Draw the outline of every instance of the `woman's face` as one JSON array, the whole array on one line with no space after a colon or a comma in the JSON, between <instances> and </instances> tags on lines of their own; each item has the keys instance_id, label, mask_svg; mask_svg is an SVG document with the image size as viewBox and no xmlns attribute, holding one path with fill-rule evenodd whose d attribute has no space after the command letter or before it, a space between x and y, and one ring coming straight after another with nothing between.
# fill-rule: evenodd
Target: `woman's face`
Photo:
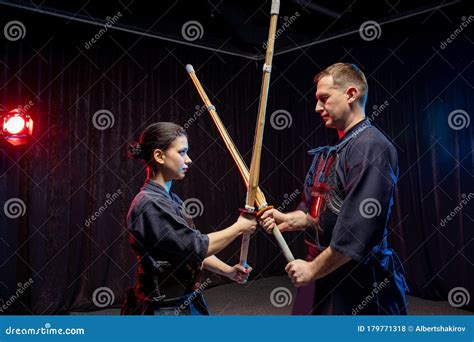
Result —
<instances>
[{"instance_id":1,"label":"woman's face","mask_svg":"<svg viewBox=\"0 0 474 342\"><path fill-rule=\"evenodd\" d=\"M162 165L162 170L165 180L170 180L183 179L187 172L189 166L192 162L187 153L188 151L188 140L186 136L179 136L178 138L174 139L168 148L163 152L162 159L164 162Z\"/></svg>"}]
</instances>

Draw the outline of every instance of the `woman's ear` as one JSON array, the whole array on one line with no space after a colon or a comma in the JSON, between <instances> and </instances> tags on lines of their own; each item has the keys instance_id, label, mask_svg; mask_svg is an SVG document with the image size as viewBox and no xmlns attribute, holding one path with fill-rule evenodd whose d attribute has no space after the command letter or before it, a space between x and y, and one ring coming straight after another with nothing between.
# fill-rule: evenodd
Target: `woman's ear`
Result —
<instances>
[{"instance_id":1,"label":"woman's ear","mask_svg":"<svg viewBox=\"0 0 474 342\"><path fill-rule=\"evenodd\" d=\"M158 164L163 165L164 163L164 152L160 149L155 149L153 153L153 157L154 159Z\"/></svg>"}]
</instances>

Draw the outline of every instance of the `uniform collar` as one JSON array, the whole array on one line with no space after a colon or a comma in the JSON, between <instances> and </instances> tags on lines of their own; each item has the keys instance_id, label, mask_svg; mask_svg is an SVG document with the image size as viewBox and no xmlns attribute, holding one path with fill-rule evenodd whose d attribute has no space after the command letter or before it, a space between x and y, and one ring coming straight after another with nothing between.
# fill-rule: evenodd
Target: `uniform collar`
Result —
<instances>
[{"instance_id":1,"label":"uniform collar","mask_svg":"<svg viewBox=\"0 0 474 342\"><path fill-rule=\"evenodd\" d=\"M164 187L156 182L149 179L147 180L146 180L142 188L142 190L145 190L159 194L161 194L171 198L170 192L169 194Z\"/></svg>"},{"instance_id":2,"label":"uniform collar","mask_svg":"<svg viewBox=\"0 0 474 342\"><path fill-rule=\"evenodd\" d=\"M337 145L339 145L345 141L351 139L353 135L357 135L357 133L366 128L368 128L372 126L369 120L366 118L355 125L348 131L345 133L343 137L338 140Z\"/></svg>"}]
</instances>

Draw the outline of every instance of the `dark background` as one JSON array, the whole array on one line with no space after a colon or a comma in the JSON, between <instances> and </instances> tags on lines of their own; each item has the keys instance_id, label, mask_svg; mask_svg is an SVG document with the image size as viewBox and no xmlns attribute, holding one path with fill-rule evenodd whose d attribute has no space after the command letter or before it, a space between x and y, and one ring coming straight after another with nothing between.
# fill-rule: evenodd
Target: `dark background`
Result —
<instances>
[{"instance_id":1,"label":"dark background","mask_svg":"<svg viewBox=\"0 0 474 342\"><path fill-rule=\"evenodd\" d=\"M245 199L245 187L207 112L195 115L201 102L184 68L191 62L241 153L249 165L262 75L262 45L267 36L269 2L252 2L260 9L247 23L237 16L236 2L188 7L182 1L170 12L132 3L126 9L123 3L97 7L97 12L65 8L76 18L102 18L121 10L123 16L119 23L143 32L153 24L153 31L183 42L180 28L187 20L198 20L205 29L202 38L193 42L220 52L110 29L88 50L84 46L101 27L0 4L0 27L12 20L19 20L26 26L25 38L12 42L0 36L0 103L6 111L33 101L29 112L35 122L34 139L28 146L16 147L0 142L0 206L11 198L21 198L26 204L26 214L15 220L0 214L0 294L6 299L31 277L35 283L11 308L10 313L46 314L95 309L91 297L94 290L105 285L114 291L116 305L121 303L125 289L135 281L135 260L129 244L125 218L130 203L145 179L144 165L127 157L127 144L135 140L147 125L161 120L184 124L195 117L187 130L190 140L190 155L194 162L187 178L172 187L183 198L198 198L204 205L204 213L194 221L203 233L227 227L236 219ZM451 288L464 287L474 296L473 203L469 203L444 228L440 223L474 188L473 124L457 131L448 126L448 114L461 108L472 116L474 89L473 42L472 23L442 50L440 46L472 12L464 1L383 24L380 38L365 42L357 30L365 20L386 20L428 5L428 1L408 3L373 6L364 1L339 4L339 14L348 9L348 17L334 18L309 11L296 1L286 4L283 0L279 25L298 10L300 15L293 28L277 39L269 96L261 172L261 186L269 202L278 206L300 188L310 162L306 150L333 142L336 133L325 129L315 111L313 76L323 68L337 61L356 63L367 75L370 90L366 110L368 117L387 100L388 106L372 120L393 142L399 154L400 177L390 224L390 242L403 261L412 295L432 299L446 299ZM283 273L285 262L272 238L259 231L252 239L249 261L254 268L252 279ZM95 111L107 109L114 115L114 126L98 131L91 122ZM271 114L277 110L289 111L292 122L289 127L278 131L270 123ZM108 196L121 189L122 195L89 227L85 220L103 205ZM302 257L304 253L300 234L284 234L296 256ZM218 256L237 264L240 241L236 241ZM319 41L316 45L299 48L303 43ZM463 309L474 310L474 299ZM288 205L289 211L297 205L297 199ZM37 10L43 5L32 2ZM446 2L430 2L445 6Z\"/></svg>"}]
</instances>

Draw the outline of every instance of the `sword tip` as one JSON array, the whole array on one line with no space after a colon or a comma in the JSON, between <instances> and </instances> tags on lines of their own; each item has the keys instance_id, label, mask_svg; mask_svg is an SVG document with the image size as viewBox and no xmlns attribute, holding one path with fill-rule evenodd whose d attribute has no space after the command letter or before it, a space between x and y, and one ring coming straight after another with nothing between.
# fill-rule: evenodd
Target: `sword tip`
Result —
<instances>
[{"instance_id":1,"label":"sword tip","mask_svg":"<svg viewBox=\"0 0 474 342\"><path fill-rule=\"evenodd\" d=\"M195 72L193 66L189 64L187 64L186 67L186 69L188 73L192 73Z\"/></svg>"}]
</instances>

